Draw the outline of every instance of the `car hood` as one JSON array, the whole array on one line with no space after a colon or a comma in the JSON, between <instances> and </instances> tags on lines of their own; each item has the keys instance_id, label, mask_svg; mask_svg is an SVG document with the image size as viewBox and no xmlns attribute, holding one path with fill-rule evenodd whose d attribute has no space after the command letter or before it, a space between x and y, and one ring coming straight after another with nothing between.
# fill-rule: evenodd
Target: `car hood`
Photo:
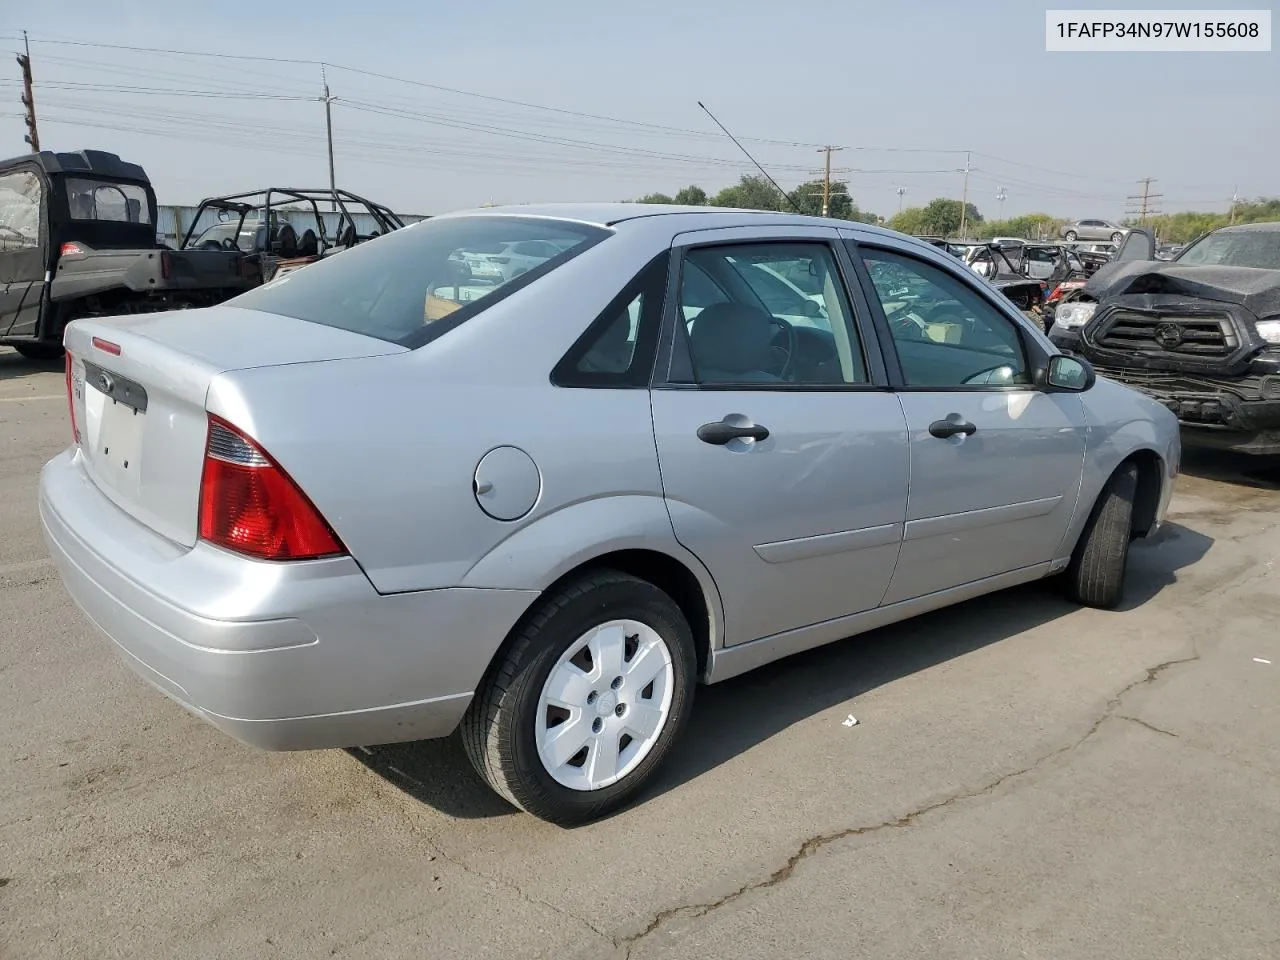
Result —
<instances>
[{"instance_id":1,"label":"car hood","mask_svg":"<svg viewBox=\"0 0 1280 960\"><path fill-rule=\"evenodd\" d=\"M1261 317L1280 313L1280 271L1248 267L1210 266L1192 266L1175 263L1138 261L1115 263L1101 269L1086 283L1083 292L1099 301L1126 295L1163 295L1236 304Z\"/></svg>"}]
</instances>

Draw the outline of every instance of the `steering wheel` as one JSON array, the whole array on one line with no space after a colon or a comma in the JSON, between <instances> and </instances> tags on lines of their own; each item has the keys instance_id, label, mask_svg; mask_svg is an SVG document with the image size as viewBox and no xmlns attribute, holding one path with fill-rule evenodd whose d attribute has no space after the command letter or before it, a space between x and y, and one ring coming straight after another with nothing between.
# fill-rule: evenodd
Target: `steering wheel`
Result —
<instances>
[{"instance_id":1,"label":"steering wheel","mask_svg":"<svg viewBox=\"0 0 1280 960\"><path fill-rule=\"evenodd\" d=\"M225 249L229 251L240 252L237 242L232 237L226 237L221 241L223 249Z\"/></svg>"},{"instance_id":2,"label":"steering wheel","mask_svg":"<svg viewBox=\"0 0 1280 960\"><path fill-rule=\"evenodd\" d=\"M783 361L778 376L785 381L794 374L794 368L797 351L797 335L794 327L790 322L775 316L770 316L771 325L779 327L785 336L786 342L785 346L773 343L771 337L771 349L784 355Z\"/></svg>"}]
</instances>

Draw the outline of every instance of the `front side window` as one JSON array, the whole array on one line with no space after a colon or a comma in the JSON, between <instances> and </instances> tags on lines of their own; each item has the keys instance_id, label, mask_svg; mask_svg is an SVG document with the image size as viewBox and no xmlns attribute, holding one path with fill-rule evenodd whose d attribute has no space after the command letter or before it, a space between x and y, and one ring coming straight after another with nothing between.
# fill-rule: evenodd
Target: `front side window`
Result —
<instances>
[{"instance_id":1,"label":"front side window","mask_svg":"<svg viewBox=\"0 0 1280 960\"><path fill-rule=\"evenodd\" d=\"M33 249L39 246L40 229L41 181L35 174L27 171L18 171L0 175L0 252Z\"/></svg>"},{"instance_id":2,"label":"front side window","mask_svg":"<svg viewBox=\"0 0 1280 960\"><path fill-rule=\"evenodd\" d=\"M151 215L146 190L137 184L116 183L84 178L67 178L66 185L71 219L127 223L151 224Z\"/></svg>"},{"instance_id":3,"label":"front side window","mask_svg":"<svg viewBox=\"0 0 1280 960\"><path fill-rule=\"evenodd\" d=\"M758 386L866 384L865 359L833 252L823 243L785 242L695 248L686 253L682 264L679 293L694 381L706 385L748 384ZM811 293L790 277L802 277Z\"/></svg>"},{"instance_id":4,"label":"front side window","mask_svg":"<svg viewBox=\"0 0 1280 960\"><path fill-rule=\"evenodd\" d=\"M1005 386L1031 383L1024 349L1015 323L966 283L932 264L889 251L865 248L860 251L888 323L907 386L918 387Z\"/></svg>"},{"instance_id":5,"label":"front side window","mask_svg":"<svg viewBox=\"0 0 1280 960\"><path fill-rule=\"evenodd\" d=\"M536 280L610 234L608 230L567 221L523 217L467 216L433 218L366 242L227 301L228 305L289 316L413 347L418 346L490 306L509 293ZM546 240L559 253L540 259L529 256L518 273L489 258L488 250L504 250L519 242Z\"/></svg>"}]
</instances>

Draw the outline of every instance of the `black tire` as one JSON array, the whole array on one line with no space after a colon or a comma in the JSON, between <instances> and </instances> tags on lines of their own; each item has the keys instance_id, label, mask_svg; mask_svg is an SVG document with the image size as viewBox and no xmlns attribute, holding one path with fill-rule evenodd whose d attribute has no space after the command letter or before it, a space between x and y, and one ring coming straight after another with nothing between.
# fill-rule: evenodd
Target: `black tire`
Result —
<instances>
[{"instance_id":1,"label":"black tire","mask_svg":"<svg viewBox=\"0 0 1280 960\"><path fill-rule=\"evenodd\" d=\"M1068 230L1064 235L1064 239L1070 242L1075 242L1078 238L1077 233L1073 230Z\"/></svg>"},{"instance_id":2,"label":"black tire","mask_svg":"<svg viewBox=\"0 0 1280 960\"><path fill-rule=\"evenodd\" d=\"M1124 236L1122 232L1118 231L1111 234L1111 241L1118 245L1122 242Z\"/></svg>"},{"instance_id":3,"label":"black tire","mask_svg":"<svg viewBox=\"0 0 1280 960\"><path fill-rule=\"evenodd\" d=\"M52 361L62 358L64 351L62 344L58 344L38 342L28 343L12 344L13 348L24 358L35 361Z\"/></svg>"},{"instance_id":4,"label":"black tire","mask_svg":"<svg viewBox=\"0 0 1280 960\"><path fill-rule=\"evenodd\" d=\"M697 678L696 655L691 629L679 608L667 594L649 582L615 571L601 570L582 577L545 596L521 623L505 655L497 662L463 718L460 729L464 749L476 770L492 789L515 806L542 819L566 826L592 821L624 805L651 780L689 717ZM538 754L535 729L543 686L562 653L588 630L608 620L626 618L647 624L663 638L671 654L674 680L670 711L664 727L647 756L624 778L600 790L572 790L553 779Z\"/></svg>"},{"instance_id":5,"label":"black tire","mask_svg":"<svg viewBox=\"0 0 1280 960\"><path fill-rule=\"evenodd\" d=\"M1138 477L1137 464L1125 463L1118 469L1100 495L1087 522L1065 573L1067 591L1070 598L1083 605L1104 609L1113 609L1123 600L1127 559L1132 536L1132 517Z\"/></svg>"}]
</instances>

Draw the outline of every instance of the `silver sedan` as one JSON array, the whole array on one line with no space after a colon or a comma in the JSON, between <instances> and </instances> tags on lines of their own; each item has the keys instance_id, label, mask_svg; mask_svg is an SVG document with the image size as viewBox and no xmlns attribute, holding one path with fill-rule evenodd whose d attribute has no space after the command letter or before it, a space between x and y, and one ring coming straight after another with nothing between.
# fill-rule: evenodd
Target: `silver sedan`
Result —
<instances>
[{"instance_id":1,"label":"silver sedan","mask_svg":"<svg viewBox=\"0 0 1280 960\"><path fill-rule=\"evenodd\" d=\"M228 734L265 749L323 748L444 737L458 730L478 773L514 805L558 823L584 822L621 805L650 781L688 719L696 689L803 650L1012 585L1053 575L1076 601L1107 608L1121 601L1128 544L1160 526L1179 464L1178 424L1166 409L1063 354L964 264L920 241L866 225L777 214L622 204L494 209L438 217L382 237L210 309L74 321L65 331L71 446L43 468L39 507L49 546L70 594L143 679ZM535 242L549 255L518 278L474 277L461 251Z\"/></svg>"}]
</instances>

